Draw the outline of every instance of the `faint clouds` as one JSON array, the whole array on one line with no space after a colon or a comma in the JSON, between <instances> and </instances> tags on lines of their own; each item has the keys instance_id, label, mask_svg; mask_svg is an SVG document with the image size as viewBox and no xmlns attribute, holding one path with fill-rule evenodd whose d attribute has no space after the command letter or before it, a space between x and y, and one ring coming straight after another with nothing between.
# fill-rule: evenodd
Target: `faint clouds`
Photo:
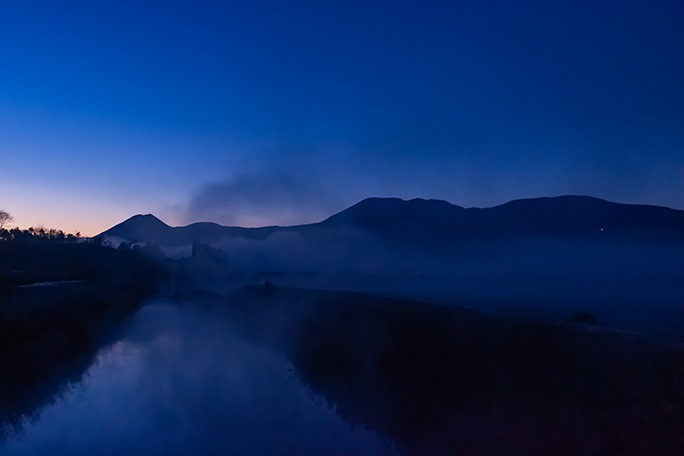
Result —
<instances>
[{"instance_id":1,"label":"faint clouds","mask_svg":"<svg viewBox=\"0 0 684 456\"><path fill-rule=\"evenodd\" d=\"M211 221L225 225L244 226L293 225L320 221L340 209L341 204L338 199L321 184L307 176L306 180L287 173L264 173L260 174L241 174L226 180L207 183L192 197L187 207L186 216L188 222Z\"/></svg>"}]
</instances>

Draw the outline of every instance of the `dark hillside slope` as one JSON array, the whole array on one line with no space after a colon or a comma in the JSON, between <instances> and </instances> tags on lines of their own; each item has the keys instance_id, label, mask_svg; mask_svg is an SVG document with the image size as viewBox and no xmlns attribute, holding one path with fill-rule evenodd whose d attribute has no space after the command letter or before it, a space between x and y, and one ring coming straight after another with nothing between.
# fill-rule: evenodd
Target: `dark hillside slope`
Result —
<instances>
[{"instance_id":1,"label":"dark hillside slope","mask_svg":"<svg viewBox=\"0 0 684 456\"><path fill-rule=\"evenodd\" d=\"M484 226L498 226L513 233L566 235L575 234L581 235L596 233L629 235L634 234L646 234L684 238L684 211L649 205L619 204L587 196L562 196L553 198L543 198L516 200L490 209L482 210L480 223Z\"/></svg>"},{"instance_id":2,"label":"dark hillside slope","mask_svg":"<svg viewBox=\"0 0 684 456\"><path fill-rule=\"evenodd\" d=\"M368 198L339 213L332 216L319 224L324 226L331 227L350 225L373 231L380 231L388 233L403 233L407 234L438 229L456 228L467 224L467 210L463 208L441 200L432 200L414 199L406 201L398 198Z\"/></svg>"}]
</instances>

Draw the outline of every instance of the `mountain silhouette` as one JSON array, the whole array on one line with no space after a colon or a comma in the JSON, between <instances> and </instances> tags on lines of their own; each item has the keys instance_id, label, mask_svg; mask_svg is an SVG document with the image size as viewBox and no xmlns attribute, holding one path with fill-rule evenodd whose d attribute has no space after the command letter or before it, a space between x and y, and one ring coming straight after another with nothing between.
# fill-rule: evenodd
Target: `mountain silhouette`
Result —
<instances>
[{"instance_id":1,"label":"mountain silhouette","mask_svg":"<svg viewBox=\"0 0 684 456\"><path fill-rule=\"evenodd\" d=\"M465 208L439 200L414 199L407 201L395 198L372 198L366 199L322 222L321 225L352 225L375 231L383 231L389 234L400 235L427 233L447 235L589 235L598 233L609 234L653 234L684 237L684 211L657 206L621 204L586 196L559 196L516 200L491 208Z\"/></svg>"},{"instance_id":2,"label":"mountain silhouette","mask_svg":"<svg viewBox=\"0 0 684 456\"><path fill-rule=\"evenodd\" d=\"M561 196L553 198L541 198L516 200L487 210L482 210L484 223L493 226L507 226L509 230L516 232L543 233L556 234L608 232L631 233L645 233L680 236L684 235L684 211L657 206L615 203L588 196Z\"/></svg>"},{"instance_id":3,"label":"mountain silhouette","mask_svg":"<svg viewBox=\"0 0 684 456\"><path fill-rule=\"evenodd\" d=\"M98 235L133 242L148 242L171 245L186 244L197 241L213 242L232 236L262 241L277 232L290 231L306 234L323 228L328 230L351 227L390 239L413 239L417 242L442 242L447 238L458 239L485 236L569 236L592 237L641 236L655 240L684 239L684 211L657 206L614 203L588 196L561 196L516 200L490 208L465 208L440 200L385 198L368 198L318 223L286 227L274 226L255 228L228 227L208 222L195 223L184 227L171 227L152 215L136 215Z\"/></svg>"},{"instance_id":4,"label":"mountain silhouette","mask_svg":"<svg viewBox=\"0 0 684 456\"><path fill-rule=\"evenodd\" d=\"M150 238L158 238L166 236L172 228L150 213L145 215L138 214L108 230L112 235L124 238L133 241L141 241Z\"/></svg>"},{"instance_id":5,"label":"mountain silhouette","mask_svg":"<svg viewBox=\"0 0 684 456\"><path fill-rule=\"evenodd\" d=\"M121 240L136 243L150 243L168 245L175 245L192 243L196 241L211 242L227 237L241 237L258 240L265 238L280 227L243 228L239 227L228 227L210 222L200 222L181 227L171 227L153 215L136 215L96 236Z\"/></svg>"}]
</instances>

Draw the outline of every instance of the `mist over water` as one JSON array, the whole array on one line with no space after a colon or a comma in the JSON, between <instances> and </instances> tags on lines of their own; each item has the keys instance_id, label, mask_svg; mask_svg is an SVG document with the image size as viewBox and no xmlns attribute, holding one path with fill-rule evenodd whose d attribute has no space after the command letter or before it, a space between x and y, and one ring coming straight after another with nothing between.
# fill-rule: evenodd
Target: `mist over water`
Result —
<instances>
[{"instance_id":1,"label":"mist over water","mask_svg":"<svg viewBox=\"0 0 684 456\"><path fill-rule=\"evenodd\" d=\"M473 242L432 243L428 237L416 245L392 243L359 229L318 230L304 235L294 231L277 232L263 240L235 238L217 242L212 245L226 253L227 263L220 276L205 272L198 279L202 288L223 291L231 286L231 271L251 271L255 284L268 278L279 285L310 289L345 290L419 299L451 305L471 307L486 311L501 311L512 315L532 311L538 316L564 321L579 311L591 312L602 325L622 330L639 332L668 337L679 342L684 342L684 249L680 244L644 238L608 240L560 239L548 236Z\"/></svg>"}]
</instances>

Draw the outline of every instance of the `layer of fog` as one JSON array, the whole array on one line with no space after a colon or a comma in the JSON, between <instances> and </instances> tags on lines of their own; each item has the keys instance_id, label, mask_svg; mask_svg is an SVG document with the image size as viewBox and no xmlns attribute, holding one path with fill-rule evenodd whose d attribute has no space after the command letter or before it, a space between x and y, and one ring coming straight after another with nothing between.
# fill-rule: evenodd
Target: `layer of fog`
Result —
<instances>
[{"instance_id":1,"label":"layer of fog","mask_svg":"<svg viewBox=\"0 0 684 456\"><path fill-rule=\"evenodd\" d=\"M553 238L503 239L482 242L442 244L425 240L416 243L387 241L356 228L318 228L304 233L296 230L276 232L264 240L253 240L237 237L227 238L210 246L226 253L226 263L199 268L202 287L222 291L242 285L245 277L251 277L253 283L269 280L277 285L303 288L349 290L451 303L488 310L553 312L565 319L577 311L590 311L602 323L636 331L657 332L679 335L684 323L684 247L649 239L573 240ZM167 248L168 255L190 255L192 245ZM238 279L232 279L237 274L244 274Z\"/></svg>"}]
</instances>

